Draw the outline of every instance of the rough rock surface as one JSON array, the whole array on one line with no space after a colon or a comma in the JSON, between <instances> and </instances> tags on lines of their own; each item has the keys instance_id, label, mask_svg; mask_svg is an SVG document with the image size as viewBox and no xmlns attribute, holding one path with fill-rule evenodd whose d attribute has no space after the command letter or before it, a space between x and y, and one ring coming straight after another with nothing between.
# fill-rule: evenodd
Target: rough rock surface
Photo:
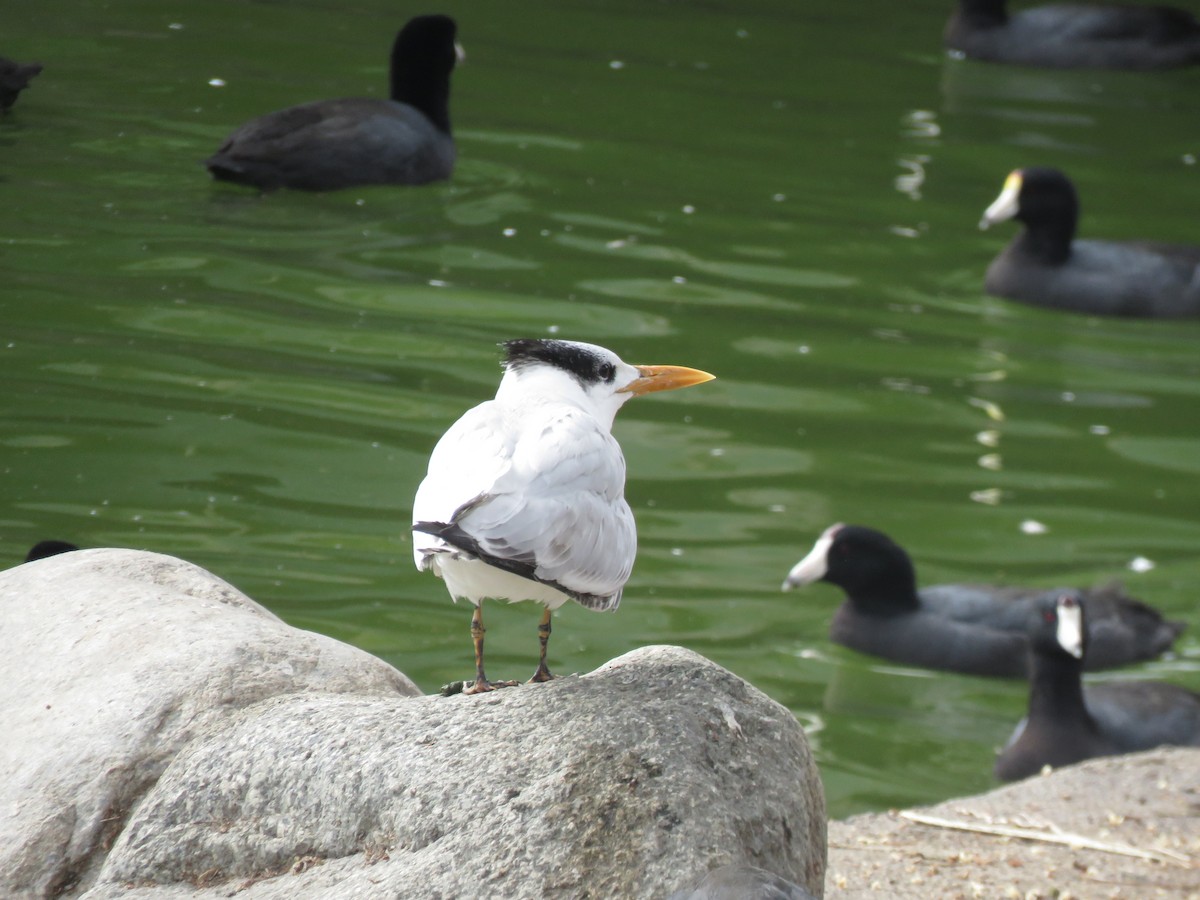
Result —
<instances>
[{"instance_id":1,"label":"rough rock surface","mask_svg":"<svg viewBox=\"0 0 1200 900\"><path fill-rule=\"evenodd\" d=\"M318 695L267 700L181 753L141 804L114 848L88 900L187 896L263 898L579 898L664 897L720 864L747 861L821 892L824 877L825 821L822 789L804 734L791 713L736 676L688 650L652 646L627 654L590 674L479 695L404 700Z\"/></svg>"},{"instance_id":2,"label":"rough rock surface","mask_svg":"<svg viewBox=\"0 0 1200 900\"><path fill-rule=\"evenodd\" d=\"M798 885L757 867L744 864L730 864L713 869L694 888L672 894L668 900L814 900L813 895Z\"/></svg>"},{"instance_id":3,"label":"rough rock surface","mask_svg":"<svg viewBox=\"0 0 1200 900\"><path fill-rule=\"evenodd\" d=\"M407 678L375 657L329 638L293 628L218 578L191 564L167 556L130 550L83 550L47 558L0 572L0 709L5 731L0 747L0 897L50 897L88 883L134 804L186 743L237 715L241 708L273 696L303 692L355 692L393 697L420 694Z\"/></svg>"},{"instance_id":4,"label":"rough rock surface","mask_svg":"<svg viewBox=\"0 0 1200 900\"><path fill-rule=\"evenodd\" d=\"M1055 898L1081 900L1163 898L1182 900L1200 897L1200 749L1173 748L1089 761L976 796L953 800L913 813L988 828L1017 826L1041 835L1078 835L1100 843L1103 849L965 831L911 821L902 813L868 814L829 824L829 864L825 896L828 900L960 898ZM1151 852L1151 859L1118 852L1121 847Z\"/></svg>"}]
</instances>

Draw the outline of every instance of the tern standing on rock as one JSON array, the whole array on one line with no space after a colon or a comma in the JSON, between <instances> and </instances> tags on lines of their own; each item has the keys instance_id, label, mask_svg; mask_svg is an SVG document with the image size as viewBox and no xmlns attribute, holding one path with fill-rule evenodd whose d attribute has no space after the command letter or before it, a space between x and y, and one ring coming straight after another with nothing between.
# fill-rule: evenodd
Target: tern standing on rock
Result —
<instances>
[{"instance_id":1,"label":"tern standing on rock","mask_svg":"<svg viewBox=\"0 0 1200 900\"><path fill-rule=\"evenodd\" d=\"M495 398L470 409L439 439L413 503L414 557L418 570L430 570L444 579L452 598L475 604L471 626L477 673L463 693L479 693L517 682L489 682L484 674L482 600L536 601L546 606L538 628L541 655L532 682L550 681L546 658L551 612L570 599L594 610L615 610L631 572L637 547L635 521L624 496L625 460L611 430L617 410L633 396L703 383L715 377L699 370L673 366L633 366L608 350L592 344L546 339L524 339L505 342L504 373Z\"/></svg>"}]
</instances>

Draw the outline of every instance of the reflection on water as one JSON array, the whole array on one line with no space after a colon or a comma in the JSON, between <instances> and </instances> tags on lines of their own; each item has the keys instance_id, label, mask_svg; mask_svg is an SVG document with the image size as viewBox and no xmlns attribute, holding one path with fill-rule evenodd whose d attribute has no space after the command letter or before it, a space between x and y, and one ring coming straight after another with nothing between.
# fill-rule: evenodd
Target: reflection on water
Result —
<instances>
[{"instance_id":1,"label":"reflection on water","mask_svg":"<svg viewBox=\"0 0 1200 900\"><path fill-rule=\"evenodd\" d=\"M632 403L618 422L640 534L639 564L616 615L563 607L554 667L583 672L640 644L683 643L745 676L798 714L816 746L833 814L934 800L989 787L992 754L1023 710L1022 686L893 668L829 644L825 633L839 593L826 585L783 596L780 579L827 524L853 520L889 531L913 551L923 579L1085 584L1115 576L1174 616L1194 620L1180 655L1143 669L1200 688L1200 624L1197 620L1200 324L1085 320L987 298L979 290L984 268L1010 235L976 231L979 214L1015 165L1058 164L1080 180L1088 233L1194 242L1194 167L1198 97L1187 73L1048 73L948 60L938 49L944 9L907 10L886 35L861 31L862 4L807 17L781 1L735 11L665 9L648 21L643 6L531 9L557 22L553 47L501 10L471 3L457 14L472 60L455 75L453 106L462 163L451 182L422 189L369 188L329 195L259 194L209 182L199 163L238 120L311 97L356 94L379 79L375 27L396 12L363 0L361 19L319 6L288 11L267 3L189 10L176 29L138 7L95 9L49 0L9 16L6 53L46 59L47 72L0 129L6 162L0 264L5 268L3 538L13 563L42 536L171 552L212 569L288 619L383 655L428 689L469 672L468 616L411 566L408 507L434 441L459 414L495 391L499 340L548 333L606 344L629 360L694 365L720 376L704 393ZM498 670L524 668L533 629L527 609L490 612L489 653ZM46 35L44 23L70 17L73 33ZM297 52L328 33L324 55Z\"/></svg>"}]
</instances>

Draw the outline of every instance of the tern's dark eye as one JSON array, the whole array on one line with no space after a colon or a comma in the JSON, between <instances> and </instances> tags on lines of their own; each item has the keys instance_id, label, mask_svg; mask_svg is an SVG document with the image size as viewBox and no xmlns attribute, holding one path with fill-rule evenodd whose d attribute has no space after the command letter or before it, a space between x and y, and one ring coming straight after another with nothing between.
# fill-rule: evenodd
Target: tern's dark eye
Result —
<instances>
[{"instance_id":1,"label":"tern's dark eye","mask_svg":"<svg viewBox=\"0 0 1200 900\"><path fill-rule=\"evenodd\" d=\"M615 366L610 363L604 363L599 367L598 372L599 376L606 382L611 382L615 376Z\"/></svg>"}]
</instances>

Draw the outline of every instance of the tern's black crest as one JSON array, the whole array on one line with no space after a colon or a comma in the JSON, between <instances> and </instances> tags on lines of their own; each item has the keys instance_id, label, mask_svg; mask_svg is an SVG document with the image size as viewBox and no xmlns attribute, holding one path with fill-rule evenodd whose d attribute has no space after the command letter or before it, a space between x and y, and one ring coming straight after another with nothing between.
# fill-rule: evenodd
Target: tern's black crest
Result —
<instances>
[{"instance_id":1,"label":"tern's black crest","mask_svg":"<svg viewBox=\"0 0 1200 900\"><path fill-rule=\"evenodd\" d=\"M583 385L590 385L614 382L616 371L612 359L598 353L587 345L565 341L546 339L518 339L502 343L507 355L502 364L506 369L517 370L535 364L549 365L571 374Z\"/></svg>"}]
</instances>

